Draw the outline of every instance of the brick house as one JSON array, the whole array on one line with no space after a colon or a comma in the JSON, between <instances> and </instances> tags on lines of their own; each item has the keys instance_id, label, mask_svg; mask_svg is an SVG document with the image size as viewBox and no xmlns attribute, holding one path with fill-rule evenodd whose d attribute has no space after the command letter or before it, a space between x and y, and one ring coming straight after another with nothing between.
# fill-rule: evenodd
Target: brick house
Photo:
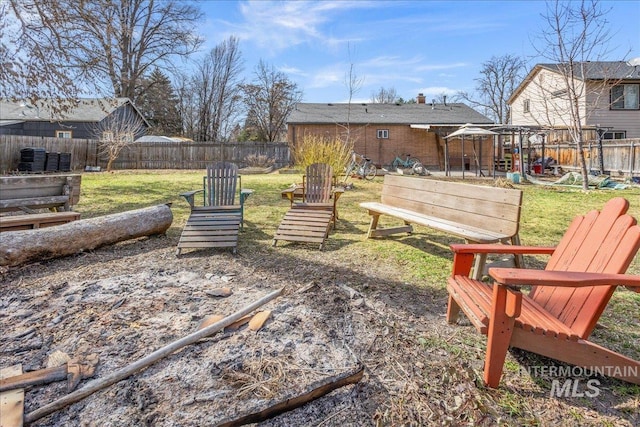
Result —
<instances>
[{"instance_id":1,"label":"brick house","mask_svg":"<svg viewBox=\"0 0 640 427\"><path fill-rule=\"evenodd\" d=\"M426 103L423 95L419 93L416 103L408 104L357 103L299 103L288 118L287 140L290 145L294 145L306 135L319 135L329 139L338 138L345 140L349 132L356 152L370 157L377 166L389 165L397 155L401 157L406 154L419 158L429 170L444 170L446 151L449 155L451 170L462 170L462 145L455 137L447 141L444 137L468 123L483 127L493 127L493 121L462 103ZM492 161L492 141L466 137L464 153L466 159L474 159L474 151L483 169L488 169ZM470 161L465 161L468 170Z\"/></svg>"}]
</instances>

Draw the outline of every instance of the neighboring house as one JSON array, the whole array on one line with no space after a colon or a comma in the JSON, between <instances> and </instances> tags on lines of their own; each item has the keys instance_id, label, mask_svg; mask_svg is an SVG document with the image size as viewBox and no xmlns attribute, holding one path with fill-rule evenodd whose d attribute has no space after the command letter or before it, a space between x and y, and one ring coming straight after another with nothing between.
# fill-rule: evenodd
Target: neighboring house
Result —
<instances>
[{"instance_id":1,"label":"neighboring house","mask_svg":"<svg viewBox=\"0 0 640 427\"><path fill-rule=\"evenodd\" d=\"M593 130L587 135L587 139L595 139L595 128L606 129L604 139L640 138L640 58L627 62L620 61L610 62L591 62L577 63L575 67L575 81L579 95L579 107L582 120L581 125L586 129ZM537 127L556 130L567 129L567 124L571 122L566 87L560 68L560 64L537 64L509 98L508 103L511 107L511 121L512 125ZM556 138L566 140L560 133L556 133Z\"/></svg>"},{"instance_id":2,"label":"neighboring house","mask_svg":"<svg viewBox=\"0 0 640 427\"><path fill-rule=\"evenodd\" d=\"M377 166L389 165L396 156L403 157L407 154L419 158L428 169L437 170L444 170L445 151L449 154L451 168L460 170L462 166L462 145L454 139L447 141L444 137L467 123L488 127L493 124L492 120L462 103L426 103L423 95L419 94L415 104L352 103L323 104L317 103L299 103L287 119L288 131L287 140L291 146L302 141L305 135L318 135L329 139L338 138L346 141L348 133L357 153L369 156ZM482 143L477 137L474 144L471 137L467 137L465 144L465 154L468 159L474 158L474 151L484 168L492 161L492 144ZM470 160L465 164L468 169Z\"/></svg>"},{"instance_id":3,"label":"neighboring house","mask_svg":"<svg viewBox=\"0 0 640 427\"><path fill-rule=\"evenodd\" d=\"M140 120L141 126L135 126L135 133L132 137L132 141L145 134L149 124L144 117L128 98L116 98L112 99L102 98L90 99L86 98L79 100L78 104L61 113L52 112L51 102L45 99L41 100L34 104L26 102L13 102L6 100L0 100L0 135L17 135L65 138L99 139L100 129L104 129L106 121L124 117L128 120Z\"/></svg>"}]
</instances>

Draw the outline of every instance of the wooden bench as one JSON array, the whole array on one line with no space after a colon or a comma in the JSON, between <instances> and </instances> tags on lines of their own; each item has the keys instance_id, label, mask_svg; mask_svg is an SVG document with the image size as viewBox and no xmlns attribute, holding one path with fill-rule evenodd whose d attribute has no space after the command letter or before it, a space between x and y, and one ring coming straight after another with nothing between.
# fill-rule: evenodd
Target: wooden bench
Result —
<instances>
[{"instance_id":1,"label":"wooden bench","mask_svg":"<svg viewBox=\"0 0 640 427\"><path fill-rule=\"evenodd\" d=\"M521 190L483 186L418 177L387 174L384 179L380 202L364 202L359 205L368 211L371 219L367 238L381 237L404 232L409 233L413 231L412 224L428 227L462 238L468 243L504 243L519 244L519 223L521 210L522 194ZM380 227L379 221L382 214L403 220L404 225L386 228ZM486 261L486 254L481 254L476 257L473 277L480 278ZM521 265L521 259L516 258L516 263Z\"/></svg>"},{"instance_id":2,"label":"wooden bench","mask_svg":"<svg viewBox=\"0 0 640 427\"><path fill-rule=\"evenodd\" d=\"M72 212L53 212L34 214L24 214L0 217L0 232L7 231L25 230L48 227L52 226L59 225L80 219L80 213L70 211Z\"/></svg>"},{"instance_id":3,"label":"wooden bench","mask_svg":"<svg viewBox=\"0 0 640 427\"><path fill-rule=\"evenodd\" d=\"M81 174L64 175L20 175L0 177L0 212L19 211L36 214L35 210L46 208L57 211L71 211L73 206L79 202L80 192Z\"/></svg>"}]
</instances>

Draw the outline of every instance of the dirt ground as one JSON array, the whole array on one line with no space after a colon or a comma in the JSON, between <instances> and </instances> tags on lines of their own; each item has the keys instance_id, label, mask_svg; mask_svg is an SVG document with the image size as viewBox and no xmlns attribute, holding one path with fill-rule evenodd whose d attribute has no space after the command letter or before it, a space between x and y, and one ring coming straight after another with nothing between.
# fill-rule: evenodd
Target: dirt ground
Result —
<instances>
[{"instance_id":1,"label":"dirt ground","mask_svg":"<svg viewBox=\"0 0 640 427\"><path fill-rule=\"evenodd\" d=\"M613 379L600 378L599 397L550 397L549 382L539 381L522 373L518 366L552 363L523 352L510 352L502 388L493 391L480 385L485 339L468 324L450 325L445 322L447 291L397 281L402 266L385 264L338 247L330 238L325 251L293 244L270 248L268 240L254 242L242 240L237 256L223 250L186 251L179 259L174 253L177 237L169 235L127 241L74 256L2 270L0 294L0 368L20 363L26 372L46 367L49 356L58 351L74 357L97 353L100 361L93 379L100 379L197 330L199 324L209 315L230 315L274 290L284 289L283 294L260 309L271 310L271 317L257 333L244 327L234 331L221 332L175 352L142 371L34 422L35 426L214 426L307 392L317 385L364 366L364 375L360 383L344 386L299 408L261 422L259 426L480 425L591 425L640 426L637 390ZM67 394L64 381L25 390L25 413L29 413ZM230 287L231 296L217 296L217 288ZM83 380L80 389L92 380Z\"/></svg>"}]
</instances>

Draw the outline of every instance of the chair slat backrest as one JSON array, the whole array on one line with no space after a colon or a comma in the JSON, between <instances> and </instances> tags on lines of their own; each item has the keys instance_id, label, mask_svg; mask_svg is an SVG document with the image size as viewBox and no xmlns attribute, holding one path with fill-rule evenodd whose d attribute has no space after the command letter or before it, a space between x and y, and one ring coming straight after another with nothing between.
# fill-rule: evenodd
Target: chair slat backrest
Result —
<instances>
[{"instance_id":1,"label":"chair slat backrest","mask_svg":"<svg viewBox=\"0 0 640 427\"><path fill-rule=\"evenodd\" d=\"M636 219L626 214L629 204L625 198L617 197L608 201L600 212L594 210L583 216L576 217L559 243L545 270L587 272L624 273L640 248L640 226L636 225ZM539 304L585 339L589 336L612 295L616 286L605 286L573 288L563 287L541 286L532 289L530 296Z\"/></svg>"},{"instance_id":2,"label":"chair slat backrest","mask_svg":"<svg viewBox=\"0 0 640 427\"><path fill-rule=\"evenodd\" d=\"M330 201L333 182L333 169L330 165L322 163L316 163L309 165L306 169L306 173L303 179L303 201L307 203L329 203Z\"/></svg>"},{"instance_id":3,"label":"chair slat backrest","mask_svg":"<svg viewBox=\"0 0 640 427\"><path fill-rule=\"evenodd\" d=\"M237 164L226 162L218 162L207 167L207 175L204 179L205 201L205 206L226 206L235 204L236 191L239 179Z\"/></svg>"}]
</instances>

